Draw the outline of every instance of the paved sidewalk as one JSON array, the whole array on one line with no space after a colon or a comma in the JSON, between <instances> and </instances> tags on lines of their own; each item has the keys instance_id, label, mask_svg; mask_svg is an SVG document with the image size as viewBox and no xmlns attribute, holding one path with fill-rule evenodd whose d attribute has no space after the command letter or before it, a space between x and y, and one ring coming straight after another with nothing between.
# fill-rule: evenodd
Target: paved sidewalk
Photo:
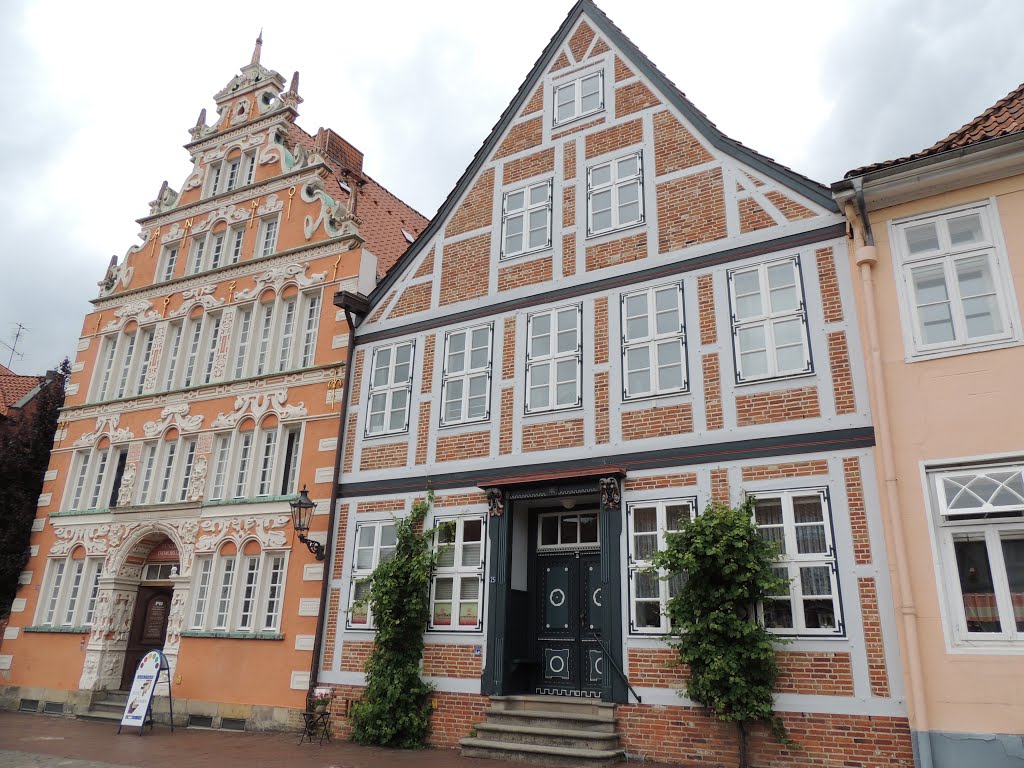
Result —
<instances>
[{"instance_id":1,"label":"paved sidewalk","mask_svg":"<svg viewBox=\"0 0 1024 768\"><path fill-rule=\"evenodd\" d=\"M168 727L158 725L140 737L137 730L118 732L115 725L49 716L0 711L0 766L7 768L188 768L194 766L210 766L215 768L414 768L508 768L512 764L502 761L462 758L456 750L392 750L361 746L341 741L297 745L298 734L241 733L178 728L172 734Z\"/></svg>"}]
</instances>

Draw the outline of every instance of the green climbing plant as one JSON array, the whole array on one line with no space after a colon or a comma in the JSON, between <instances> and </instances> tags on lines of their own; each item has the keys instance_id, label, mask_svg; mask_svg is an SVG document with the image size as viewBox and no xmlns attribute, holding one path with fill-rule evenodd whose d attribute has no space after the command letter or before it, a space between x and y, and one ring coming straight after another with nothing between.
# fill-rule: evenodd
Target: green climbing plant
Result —
<instances>
[{"instance_id":1,"label":"green climbing plant","mask_svg":"<svg viewBox=\"0 0 1024 768\"><path fill-rule=\"evenodd\" d=\"M747 768L747 725L764 721L784 744L795 746L774 709L773 688L778 676L775 645L780 639L770 634L752 615L757 604L767 595L787 593L788 583L771 569L778 555L774 544L761 537L753 521L753 497L747 497L737 508L714 502L679 532L667 534L666 549L657 553L653 561L654 566L685 579L685 587L677 590L666 608L672 627L670 644L677 651L679 664L690 668L687 688L679 693L708 708L715 718L736 723L740 768Z\"/></svg>"},{"instance_id":2,"label":"green climbing plant","mask_svg":"<svg viewBox=\"0 0 1024 768\"><path fill-rule=\"evenodd\" d=\"M433 492L428 492L426 498L415 502L410 515L395 521L396 542L392 557L379 563L369 578L369 591L366 600L372 610L375 626L375 645L366 665L366 686L361 697L353 706L351 714L353 740L359 743L401 748L422 747L430 726L431 706L429 698L433 686L421 679L420 670L424 647L424 633L429 617L429 585L435 559L432 530L423 530L423 522L433 501Z\"/></svg>"}]
</instances>

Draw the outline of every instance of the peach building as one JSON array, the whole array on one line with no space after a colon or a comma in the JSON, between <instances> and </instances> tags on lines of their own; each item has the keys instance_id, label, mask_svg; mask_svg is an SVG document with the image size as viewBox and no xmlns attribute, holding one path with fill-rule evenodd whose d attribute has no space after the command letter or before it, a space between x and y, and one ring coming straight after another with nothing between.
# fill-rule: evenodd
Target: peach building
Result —
<instances>
[{"instance_id":1,"label":"peach building","mask_svg":"<svg viewBox=\"0 0 1024 768\"><path fill-rule=\"evenodd\" d=\"M329 299L339 289L368 292L426 223L423 218L362 172L362 153L330 129L310 135L297 126L298 73L286 89L284 77L260 64L261 39L250 62L216 96L216 117L208 126L204 108L186 146L194 166L178 192L164 183L141 223L141 243L111 263L84 324L31 540L31 553L0 655L0 707L117 717L138 660L151 649L162 649L170 663L176 720L215 727L268 729L294 725L305 706L321 608L324 567L292 531L289 502L304 485L318 503L308 535L326 541L338 432L338 410L349 346L348 325Z\"/></svg>"},{"instance_id":2,"label":"peach building","mask_svg":"<svg viewBox=\"0 0 1024 768\"><path fill-rule=\"evenodd\" d=\"M1024 333L1019 303L1024 296L1024 89L1022 85L974 120L931 147L912 156L851 171L832 190L852 225L851 269L858 273L855 289L872 397L881 492L917 766L1024 766L1024 406L1021 401Z\"/></svg>"}]
</instances>

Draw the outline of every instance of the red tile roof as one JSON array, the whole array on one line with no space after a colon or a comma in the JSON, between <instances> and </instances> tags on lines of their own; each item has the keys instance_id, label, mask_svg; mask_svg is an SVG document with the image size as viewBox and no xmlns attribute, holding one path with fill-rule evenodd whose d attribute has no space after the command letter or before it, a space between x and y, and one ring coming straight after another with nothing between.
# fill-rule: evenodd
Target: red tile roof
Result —
<instances>
[{"instance_id":1,"label":"red tile roof","mask_svg":"<svg viewBox=\"0 0 1024 768\"><path fill-rule=\"evenodd\" d=\"M0 417L6 417L13 406L36 387L45 381L45 377L33 376L24 376L16 374L0 363Z\"/></svg>"},{"instance_id":2,"label":"red tile roof","mask_svg":"<svg viewBox=\"0 0 1024 768\"><path fill-rule=\"evenodd\" d=\"M890 167L937 154L1024 131L1024 85L1023 83L983 113L930 147L909 156L888 161L868 165L852 170L846 174L845 178L863 175L868 172Z\"/></svg>"}]
</instances>

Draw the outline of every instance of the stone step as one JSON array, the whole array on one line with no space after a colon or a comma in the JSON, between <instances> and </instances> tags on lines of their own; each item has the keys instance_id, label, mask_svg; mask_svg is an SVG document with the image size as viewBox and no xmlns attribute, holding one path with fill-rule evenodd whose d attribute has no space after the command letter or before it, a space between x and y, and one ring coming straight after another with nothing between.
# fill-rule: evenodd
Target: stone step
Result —
<instances>
[{"instance_id":1,"label":"stone step","mask_svg":"<svg viewBox=\"0 0 1024 768\"><path fill-rule=\"evenodd\" d=\"M107 711L91 709L87 713L76 715L77 719L90 721L107 722L120 723L123 712L116 713Z\"/></svg>"},{"instance_id":2,"label":"stone step","mask_svg":"<svg viewBox=\"0 0 1024 768\"><path fill-rule=\"evenodd\" d=\"M120 718L123 714L126 704L117 702L105 701L94 701L90 706L89 711L94 712L105 712L117 714Z\"/></svg>"},{"instance_id":3,"label":"stone step","mask_svg":"<svg viewBox=\"0 0 1024 768\"><path fill-rule=\"evenodd\" d=\"M618 748L618 735L613 732L598 732L587 730L574 730L567 728L501 724L492 722L484 722L476 725L477 737L484 740L516 744L526 744L594 750L614 750Z\"/></svg>"},{"instance_id":4,"label":"stone step","mask_svg":"<svg viewBox=\"0 0 1024 768\"><path fill-rule=\"evenodd\" d=\"M128 702L129 692L113 691L98 692L94 697L94 701L100 701L108 703L119 703L123 706Z\"/></svg>"},{"instance_id":5,"label":"stone step","mask_svg":"<svg viewBox=\"0 0 1024 768\"><path fill-rule=\"evenodd\" d=\"M621 749L583 749L570 747L548 746L528 744L519 744L476 738L467 738L460 741L463 756L504 760L511 760L563 768L584 768L613 765L623 760L624 754Z\"/></svg>"},{"instance_id":6,"label":"stone step","mask_svg":"<svg viewBox=\"0 0 1024 768\"><path fill-rule=\"evenodd\" d=\"M615 704L603 702L597 699L561 696L529 695L517 696L494 696L490 698L492 710L505 711L531 711L558 712L587 715L608 720L614 720Z\"/></svg>"},{"instance_id":7,"label":"stone step","mask_svg":"<svg viewBox=\"0 0 1024 768\"><path fill-rule=\"evenodd\" d=\"M496 710L492 708L487 711L487 722L504 725L562 729L603 733L616 733L616 723L613 710L610 718L604 715L575 714L558 711L530 710Z\"/></svg>"}]
</instances>

